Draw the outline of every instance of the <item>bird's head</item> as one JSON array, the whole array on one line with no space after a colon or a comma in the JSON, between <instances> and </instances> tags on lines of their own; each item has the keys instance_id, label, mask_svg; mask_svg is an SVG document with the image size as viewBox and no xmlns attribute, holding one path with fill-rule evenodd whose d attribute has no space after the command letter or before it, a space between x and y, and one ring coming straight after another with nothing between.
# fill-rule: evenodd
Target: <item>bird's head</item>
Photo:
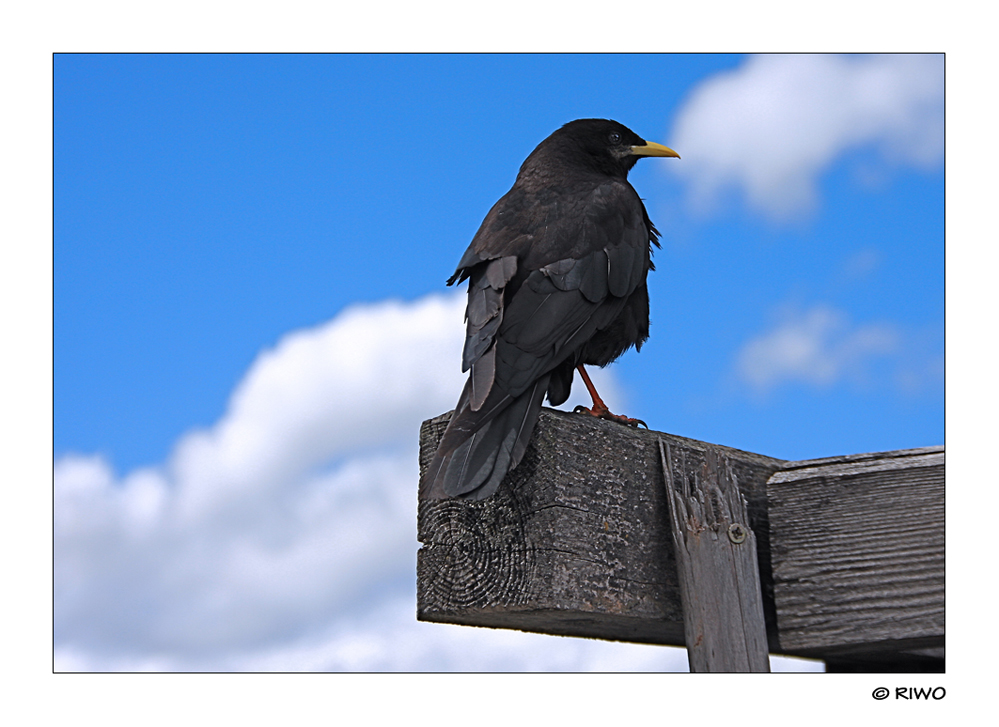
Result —
<instances>
[{"instance_id":1,"label":"bird's head","mask_svg":"<svg viewBox=\"0 0 999 727\"><path fill-rule=\"evenodd\" d=\"M542 142L531 156L541 152L550 159L555 156L564 164L583 167L595 172L625 179L639 158L648 156L671 157L679 158L679 154L667 147L653 142L647 142L630 129L616 121L603 119L581 119L567 123Z\"/></svg>"}]
</instances>

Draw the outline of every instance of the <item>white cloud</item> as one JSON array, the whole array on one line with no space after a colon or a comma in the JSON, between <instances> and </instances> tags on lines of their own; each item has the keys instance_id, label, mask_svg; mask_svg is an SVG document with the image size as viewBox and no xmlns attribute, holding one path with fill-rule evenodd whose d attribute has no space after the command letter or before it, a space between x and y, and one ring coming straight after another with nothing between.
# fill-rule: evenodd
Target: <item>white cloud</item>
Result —
<instances>
[{"instance_id":1,"label":"white cloud","mask_svg":"<svg viewBox=\"0 0 999 727\"><path fill-rule=\"evenodd\" d=\"M273 349L261 353L233 393L225 414L211 429L184 434L165 463L118 476L101 456L64 456L55 463L55 668L62 670L436 670L662 670L684 668L686 656L679 650L416 623L415 614L417 440L420 421L453 407L464 380L459 368L464 297L430 296L410 304L390 302L352 308L324 325L286 335ZM594 371L594 379L610 405L621 405L612 372ZM579 385L565 408L587 399Z\"/></svg>"},{"instance_id":2,"label":"white cloud","mask_svg":"<svg viewBox=\"0 0 999 727\"><path fill-rule=\"evenodd\" d=\"M702 212L714 206L723 192L734 190L742 194L749 206L778 221L809 213L818 204L818 178L843 153L869 145L876 147L883 161L925 169L939 165L943 156L943 57L939 55L885 55L859 56L799 55L764 55L749 57L739 69L713 76L694 90L680 111L669 139L684 161L669 168L688 183L692 206Z\"/></svg>"},{"instance_id":3,"label":"white cloud","mask_svg":"<svg viewBox=\"0 0 999 727\"><path fill-rule=\"evenodd\" d=\"M186 656L182 659L119 657L97 661L99 668L123 671L219 670L234 671L561 671L682 671L687 669L686 653L681 649L583 639L553 637L510 630L499 630L417 622L415 618L415 593L377 599L366 612L336 613L326 627L300 637L223 650L207 655ZM93 657L65 647L57 653L57 669L77 671L93 669Z\"/></svg>"},{"instance_id":4,"label":"white cloud","mask_svg":"<svg viewBox=\"0 0 999 727\"><path fill-rule=\"evenodd\" d=\"M844 313L820 304L805 312L785 311L779 323L769 331L749 340L737 354L736 368L739 377L758 393L764 393L785 382L796 381L822 387L831 386L846 377L862 375L864 365L873 357L888 355L898 350L901 334L892 326L884 324L851 325Z\"/></svg>"}]
</instances>

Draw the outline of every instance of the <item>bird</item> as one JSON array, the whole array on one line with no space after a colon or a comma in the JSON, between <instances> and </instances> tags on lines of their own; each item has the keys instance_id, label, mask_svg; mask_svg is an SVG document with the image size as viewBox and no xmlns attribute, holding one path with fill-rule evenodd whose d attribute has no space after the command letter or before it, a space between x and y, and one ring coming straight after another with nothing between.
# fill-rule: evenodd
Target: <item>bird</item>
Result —
<instances>
[{"instance_id":1,"label":"bird","mask_svg":"<svg viewBox=\"0 0 999 727\"><path fill-rule=\"evenodd\" d=\"M593 401L593 407L577 407L575 411L635 426L644 422L610 412L595 389L583 365L606 366L634 345L638 351L649 335L648 271L653 270L652 245L659 246L659 234L638 194L626 177L641 157L680 157L673 149L643 139L621 123L607 119L580 119L566 123L542 141L524 161L512 187L489 211L446 284L468 282L462 369L469 375L434 456L419 485L420 498L482 500L494 495L505 475L523 459L545 397L553 407L566 402L577 370Z\"/></svg>"}]
</instances>

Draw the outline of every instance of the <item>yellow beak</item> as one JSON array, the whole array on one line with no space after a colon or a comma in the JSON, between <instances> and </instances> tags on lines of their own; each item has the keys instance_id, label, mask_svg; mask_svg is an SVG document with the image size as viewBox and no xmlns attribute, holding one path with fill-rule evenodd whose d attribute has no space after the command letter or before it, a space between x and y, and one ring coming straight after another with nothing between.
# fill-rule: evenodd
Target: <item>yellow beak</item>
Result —
<instances>
[{"instance_id":1,"label":"yellow beak","mask_svg":"<svg viewBox=\"0 0 999 727\"><path fill-rule=\"evenodd\" d=\"M652 142L646 142L646 144L641 146L631 146L631 155L642 157L671 157L680 158L679 154L673 150L663 145Z\"/></svg>"}]
</instances>

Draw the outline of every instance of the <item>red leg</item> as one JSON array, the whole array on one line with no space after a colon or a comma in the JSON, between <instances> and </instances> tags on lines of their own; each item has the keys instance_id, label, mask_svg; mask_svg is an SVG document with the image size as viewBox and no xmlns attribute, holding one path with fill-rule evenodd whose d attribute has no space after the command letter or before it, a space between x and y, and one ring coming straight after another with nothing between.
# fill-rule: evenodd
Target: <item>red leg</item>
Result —
<instances>
[{"instance_id":1,"label":"red leg","mask_svg":"<svg viewBox=\"0 0 999 727\"><path fill-rule=\"evenodd\" d=\"M598 394L583 365L578 365L577 369L592 399L593 403L592 408L587 408L581 405L577 406L573 412L586 413L596 417L602 418L636 427L640 424L648 428L647 424L642 420L614 414L609 410Z\"/></svg>"}]
</instances>

